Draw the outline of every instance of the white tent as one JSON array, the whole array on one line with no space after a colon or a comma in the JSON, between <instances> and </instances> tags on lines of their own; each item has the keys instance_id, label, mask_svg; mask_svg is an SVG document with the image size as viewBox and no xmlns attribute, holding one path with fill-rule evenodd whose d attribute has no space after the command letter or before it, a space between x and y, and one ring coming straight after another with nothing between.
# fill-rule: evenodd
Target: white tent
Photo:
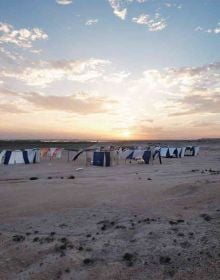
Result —
<instances>
[{"instance_id":1,"label":"white tent","mask_svg":"<svg viewBox=\"0 0 220 280\"><path fill-rule=\"evenodd\" d=\"M5 152L7 151L3 150L0 152L0 164L4 162Z\"/></svg>"},{"instance_id":2,"label":"white tent","mask_svg":"<svg viewBox=\"0 0 220 280\"><path fill-rule=\"evenodd\" d=\"M168 148L164 147L160 149L160 153L161 157L166 157L167 156Z\"/></svg>"}]
</instances>

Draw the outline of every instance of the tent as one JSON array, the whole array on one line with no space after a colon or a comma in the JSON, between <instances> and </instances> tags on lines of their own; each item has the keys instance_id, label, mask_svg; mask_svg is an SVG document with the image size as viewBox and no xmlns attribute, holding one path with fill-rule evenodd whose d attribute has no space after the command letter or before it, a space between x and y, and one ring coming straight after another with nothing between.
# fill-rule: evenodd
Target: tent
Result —
<instances>
[{"instance_id":1,"label":"tent","mask_svg":"<svg viewBox=\"0 0 220 280\"><path fill-rule=\"evenodd\" d=\"M5 165L20 164L25 164L36 163L40 161L40 153L38 149L30 149L26 150L20 150L8 151L10 150L5 151L4 159L4 163Z\"/></svg>"},{"instance_id":2,"label":"tent","mask_svg":"<svg viewBox=\"0 0 220 280\"><path fill-rule=\"evenodd\" d=\"M168 148L167 147L164 147L160 148L160 153L161 157L167 157L168 153Z\"/></svg>"},{"instance_id":3,"label":"tent","mask_svg":"<svg viewBox=\"0 0 220 280\"><path fill-rule=\"evenodd\" d=\"M111 166L111 160L110 151L104 152L105 151L97 152L95 151L93 155L93 165L96 166L104 166L108 167Z\"/></svg>"},{"instance_id":4,"label":"tent","mask_svg":"<svg viewBox=\"0 0 220 280\"><path fill-rule=\"evenodd\" d=\"M3 149L0 153L0 163L1 165L4 161L4 159L6 151L4 150Z\"/></svg>"},{"instance_id":5,"label":"tent","mask_svg":"<svg viewBox=\"0 0 220 280\"><path fill-rule=\"evenodd\" d=\"M187 156L197 156L199 153L199 149L201 149L197 146L189 146L185 148L185 151L184 155Z\"/></svg>"}]
</instances>

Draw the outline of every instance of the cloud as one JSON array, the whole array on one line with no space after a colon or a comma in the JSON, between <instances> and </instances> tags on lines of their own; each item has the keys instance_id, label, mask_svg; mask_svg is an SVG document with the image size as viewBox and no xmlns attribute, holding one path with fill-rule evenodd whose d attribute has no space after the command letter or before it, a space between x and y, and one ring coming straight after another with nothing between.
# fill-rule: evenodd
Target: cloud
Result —
<instances>
[{"instance_id":1,"label":"cloud","mask_svg":"<svg viewBox=\"0 0 220 280\"><path fill-rule=\"evenodd\" d=\"M39 86L44 87L53 82L63 80L67 80L81 82L90 81L97 78L101 77L103 74L103 67L111 63L107 60L97 59L92 58L87 60L71 60L49 61L41 61L33 63L29 66L23 67L18 68L20 69L4 70L0 71L0 76L7 78L14 78L23 82L30 86Z\"/></svg>"},{"instance_id":2,"label":"cloud","mask_svg":"<svg viewBox=\"0 0 220 280\"><path fill-rule=\"evenodd\" d=\"M118 17L123 20L125 20L127 13L127 8L125 8L123 7L124 1L122 0L108 0L113 10L113 13Z\"/></svg>"},{"instance_id":3,"label":"cloud","mask_svg":"<svg viewBox=\"0 0 220 280\"><path fill-rule=\"evenodd\" d=\"M147 26L149 31L155 32L156 31L160 31L166 28L167 26L166 20L165 19L161 17L159 13L156 13L153 19L149 14L141 14L141 15L137 17L133 17L132 20L134 22L138 24L145 25Z\"/></svg>"},{"instance_id":4,"label":"cloud","mask_svg":"<svg viewBox=\"0 0 220 280\"><path fill-rule=\"evenodd\" d=\"M26 111L17 107L18 106L14 104L0 103L0 112L6 114L21 114L26 113Z\"/></svg>"},{"instance_id":5,"label":"cloud","mask_svg":"<svg viewBox=\"0 0 220 280\"><path fill-rule=\"evenodd\" d=\"M195 29L195 31L203 31L203 28L201 26L197 26Z\"/></svg>"},{"instance_id":6,"label":"cloud","mask_svg":"<svg viewBox=\"0 0 220 280\"><path fill-rule=\"evenodd\" d=\"M173 7L179 9L183 8L182 7L182 5L175 3L169 2L165 2L165 6L168 8L172 8Z\"/></svg>"},{"instance_id":7,"label":"cloud","mask_svg":"<svg viewBox=\"0 0 220 280\"><path fill-rule=\"evenodd\" d=\"M0 95L3 99L9 102L4 101L4 103L0 105L0 110L5 112L20 113L28 112L31 113L38 110L47 111L59 111L67 113L71 113L81 115L87 115L91 114L104 113L108 111L109 104L114 104L118 102L116 100L107 98L107 97L89 94L82 92L76 94L72 94L63 96L51 95L46 95L36 92L17 92L6 89L0 89ZM15 104L20 104L21 108L18 106ZM14 103L10 104L12 100ZM23 109L25 106L26 110Z\"/></svg>"},{"instance_id":8,"label":"cloud","mask_svg":"<svg viewBox=\"0 0 220 280\"><path fill-rule=\"evenodd\" d=\"M205 31L208 33L219 34L220 32L220 21L215 28L209 29Z\"/></svg>"},{"instance_id":9,"label":"cloud","mask_svg":"<svg viewBox=\"0 0 220 280\"><path fill-rule=\"evenodd\" d=\"M62 5L68 5L72 3L72 0L56 0L56 3Z\"/></svg>"},{"instance_id":10,"label":"cloud","mask_svg":"<svg viewBox=\"0 0 220 280\"><path fill-rule=\"evenodd\" d=\"M125 79L127 78L132 74L124 71L122 71L117 73L111 73L113 74L104 76L104 81L115 83L120 83Z\"/></svg>"},{"instance_id":11,"label":"cloud","mask_svg":"<svg viewBox=\"0 0 220 280\"><path fill-rule=\"evenodd\" d=\"M201 31L212 34L220 34L220 22L219 22L216 27L207 29L202 28L204 27L199 26L195 28L195 31Z\"/></svg>"},{"instance_id":12,"label":"cloud","mask_svg":"<svg viewBox=\"0 0 220 280\"><path fill-rule=\"evenodd\" d=\"M13 26L7 23L0 22L0 44L13 44L19 47L24 48L31 48L34 41L40 40L44 40L48 38L48 35L42 30L36 27L31 29L22 28L17 30L13 28Z\"/></svg>"},{"instance_id":13,"label":"cloud","mask_svg":"<svg viewBox=\"0 0 220 280\"><path fill-rule=\"evenodd\" d=\"M99 20L97 19L90 19L86 21L85 25L89 26L92 25L97 24Z\"/></svg>"},{"instance_id":14,"label":"cloud","mask_svg":"<svg viewBox=\"0 0 220 280\"><path fill-rule=\"evenodd\" d=\"M180 106L187 109L181 111L170 114L172 116L179 116L195 114L208 113L220 113L220 96L216 94L214 94L211 96L204 96L196 94L193 95L184 97L180 100L179 100L175 103L178 103L178 107Z\"/></svg>"}]
</instances>

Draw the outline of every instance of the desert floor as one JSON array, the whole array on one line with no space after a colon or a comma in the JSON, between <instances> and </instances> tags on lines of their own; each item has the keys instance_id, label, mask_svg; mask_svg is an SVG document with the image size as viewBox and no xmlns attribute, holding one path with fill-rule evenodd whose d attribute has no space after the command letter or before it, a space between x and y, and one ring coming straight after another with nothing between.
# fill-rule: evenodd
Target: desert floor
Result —
<instances>
[{"instance_id":1,"label":"desert floor","mask_svg":"<svg viewBox=\"0 0 220 280\"><path fill-rule=\"evenodd\" d=\"M83 170L76 171L77 167L76 163L60 160L46 161L33 165L0 166L0 279L20 279L24 280L37 279L41 280L61 279L88 280L133 279L185 279L189 280L220 279L220 146L214 145L202 145L199 157L187 157L180 159L164 159L162 165L156 164L145 165L124 163L109 168L91 167L83 167Z\"/></svg>"}]
</instances>

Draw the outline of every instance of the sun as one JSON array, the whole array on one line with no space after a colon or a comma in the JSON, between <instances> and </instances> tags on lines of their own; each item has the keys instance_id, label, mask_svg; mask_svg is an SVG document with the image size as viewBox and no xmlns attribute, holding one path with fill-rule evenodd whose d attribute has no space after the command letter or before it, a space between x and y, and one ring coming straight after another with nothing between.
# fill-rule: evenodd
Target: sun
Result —
<instances>
[{"instance_id":1,"label":"sun","mask_svg":"<svg viewBox=\"0 0 220 280\"><path fill-rule=\"evenodd\" d=\"M131 134L131 132L127 130L123 130L125 131L122 131L122 136L125 138L130 138Z\"/></svg>"}]
</instances>

